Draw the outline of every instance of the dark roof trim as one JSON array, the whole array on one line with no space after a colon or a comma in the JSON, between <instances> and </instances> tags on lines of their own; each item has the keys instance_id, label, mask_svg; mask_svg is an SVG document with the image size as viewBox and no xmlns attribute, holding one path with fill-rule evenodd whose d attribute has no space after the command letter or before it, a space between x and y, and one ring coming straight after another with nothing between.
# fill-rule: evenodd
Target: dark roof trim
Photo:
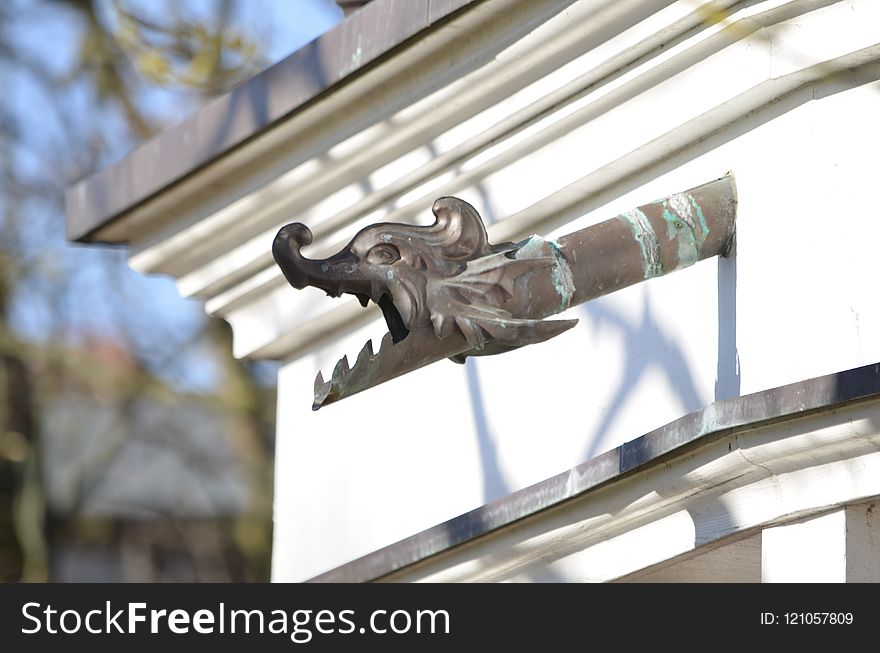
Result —
<instances>
[{"instance_id":1,"label":"dark roof trim","mask_svg":"<svg viewBox=\"0 0 880 653\"><path fill-rule=\"evenodd\" d=\"M740 397L716 402L596 457L568 471L521 490L312 578L309 582L365 582L374 580L523 519L557 506L635 470L658 462L661 458L686 445L701 443L736 432L838 408L856 401L880 398L880 362L857 368L811 379Z\"/></svg>"},{"instance_id":2,"label":"dark roof trim","mask_svg":"<svg viewBox=\"0 0 880 653\"><path fill-rule=\"evenodd\" d=\"M122 214L271 126L353 73L361 70L405 41L458 10L480 0L373 0L324 34L288 57L207 104L182 122L162 132L118 162L68 187L66 201L68 240L88 241L92 233Z\"/></svg>"}]
</instances>

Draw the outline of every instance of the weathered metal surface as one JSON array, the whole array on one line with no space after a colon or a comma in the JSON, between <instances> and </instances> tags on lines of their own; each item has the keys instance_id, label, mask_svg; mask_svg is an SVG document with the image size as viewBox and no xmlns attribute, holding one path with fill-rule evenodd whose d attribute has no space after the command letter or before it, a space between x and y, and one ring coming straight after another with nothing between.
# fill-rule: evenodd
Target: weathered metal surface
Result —
<instances>
[{"instance_id":1,"label":"weathered metal surface","mask_svg":"<svg viewBox=\"0 0 880 653\"><path fill-rule=\"evenodd\" d=\"M335 0L335 2L343 11L346 16L361 8L364 5L371 1L369 0Z\"/></svg>"},{"instance_id":2,"label":"weathered metal surface","mask_svg":"<svg viewBox=\"0 0 880 653\"><path fill-rule=\"evenodd\" d=\"M313 410L444 358L462 362L469 356L498 354L549 339L576 325L577 320L543 320L547 317L594 298L691 265L702 259L729 253L735 229L736 200L733 176L729 176L639 207L614 218L548 242L536 235L518 243L490 244L483 222L475 209L459 198L445 197L434 202L435 224L426 227L384 222L362 229L342 251L325 260L306 259L299 251L313 240L308 227L297 222L281 228L273 244L273 256L289 282L296 288L318 287L334 298L344 293L355 295L365 307L371 300L380 306L389 328L377 353L368 341L352 367L346 357L340 360L328 382L317 374Z\"/></svg>"}]
</instances>

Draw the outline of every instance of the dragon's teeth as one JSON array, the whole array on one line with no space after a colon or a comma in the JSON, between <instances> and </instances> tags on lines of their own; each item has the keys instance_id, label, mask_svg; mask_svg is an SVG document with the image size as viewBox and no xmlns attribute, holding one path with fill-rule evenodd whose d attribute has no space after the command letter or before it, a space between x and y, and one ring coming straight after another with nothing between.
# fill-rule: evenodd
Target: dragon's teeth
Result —
<instances>
[{"instance_id":1,"label":"dragon's teeth","mask_svg":"<svg viewBox=\"0 0 880 653\"><path fill-rule=\"evenodd\" d=\"M383 337L380 343L379 350L380 353L387 353L387 349L393 346L393 340L392 336L390 332L387 332Z\"/></svg>"},{"instance_id":2,"label":"dragon's teeth","mask_svg":"<svg viewBox=\"0 0 880 653\"><path fill-rule=\"evenodd\" d=\"M357 368L361 367L366 364L369 359L372 358L373 354L372 341L368 339L364 346L359 353L356 360L355 367Z\"/></svg>"},{"instance_id":3,"label":"dragon's teeth","mask_svg":"<svg viewBox=\"0 0 880 653\"><path fill-rule=\"evenodd\" d=\"M341 378L341 376L348 373L350 369L348 360L346 355L341 358L337 363L334 369L333 375L331 380Z\"/></svg>"},{"instance_id":4,"label":"dragon's teeth","mask_svg":"<svg viewBox=\"0 0 880 653\"><path fill-rule=\"evenodd\" d=\"M314 400L312 410L318 410L331 393L332 387L332 382L325 382L322 373L319 371L315 379L314 392Z\"/></svg>"},{"instance_id":5,"label":"dragon's teeth","mask_svg":"<svg viewBox=\"0 0 880 653\"><path fill-rule=\"evenodd\" d=\"M314 404L319 406L322 405L329 395L331 386L328 383L320 392L316 392L314 398Z\"/></svg>"}]
</instances>

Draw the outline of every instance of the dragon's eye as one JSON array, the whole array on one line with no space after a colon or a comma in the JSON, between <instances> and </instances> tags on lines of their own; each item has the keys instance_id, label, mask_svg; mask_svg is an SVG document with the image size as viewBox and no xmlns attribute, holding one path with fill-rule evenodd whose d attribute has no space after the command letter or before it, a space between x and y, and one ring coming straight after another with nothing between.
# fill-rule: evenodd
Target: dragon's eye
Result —
<instances>
[{"instance_id":1,"label":"dragon's eye","mask_svg":"<svg viewBox=\"0 0 880 653\"><path fill-rule=\"evenodd\" d=\"M367 254L366 259L370 264L385 265L391 265L400 259L400 254L398 249L394 245L386 243L380 243L372 248Z\"/></svg>"}]
</instances>

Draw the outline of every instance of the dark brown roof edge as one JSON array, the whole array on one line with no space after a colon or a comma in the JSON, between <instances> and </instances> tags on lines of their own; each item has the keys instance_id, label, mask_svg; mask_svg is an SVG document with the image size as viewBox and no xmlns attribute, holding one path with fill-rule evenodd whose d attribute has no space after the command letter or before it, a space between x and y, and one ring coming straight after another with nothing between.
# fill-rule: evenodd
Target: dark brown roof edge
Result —
<instances>
[{"instance_id":1,"label":"dark brown roof edge","mask_svg":"<svg viewBox=\"0 0 880 653\"><path fill-rule=\"evenodd\" d=\"M209 103L178 124L162 132L116 163L68 187L66 195L67 238L72 241L88 242L99 228L269 127L348 76L364 68L414 35L468 5L475 4L481 0L373 0L322 35L286 58Z\"/></svg>"},{"instance_id":2,"label":"dark brown roof edge","mask_svg":"<svg viewBox=\"0 0 880 653\"><path fill-rule=\"evenodd\" d=\"M660 458L686 445L703 442L739 431L830 410L856 401L880 398L880 362L811 379L739 397L715 402L560 474L518 491L312 578L307 582L366 582L378 579L518 521L554 507L640 468L658 462Z\"/></svg>"}]
</instances>

